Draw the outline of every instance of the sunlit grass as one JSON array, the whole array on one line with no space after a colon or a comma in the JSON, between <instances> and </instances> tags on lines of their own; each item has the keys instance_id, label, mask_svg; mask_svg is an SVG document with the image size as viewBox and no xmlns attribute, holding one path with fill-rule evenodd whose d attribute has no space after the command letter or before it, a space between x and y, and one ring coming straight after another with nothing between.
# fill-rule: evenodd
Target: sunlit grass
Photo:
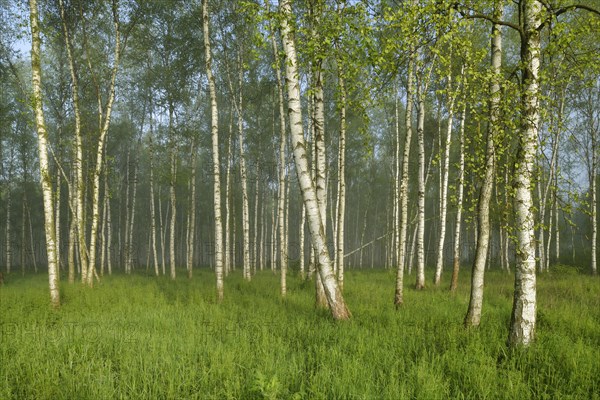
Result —
<instances>
[{"instance_id":1,"label":"sunlit grass","mask_svg":"<svg viewBox=\"0 0 600 400\"><path fill-rule=\"evenodd\" d=\"M550 398L600 399L600 280L587 275L555 274L540 277L537 340L530 350L508 353L505 345L512 301L512 276L498 272L488 272L482 326L468 331L461 326L468 302L468 275L463 274L458 292L450 294L445 280L441 287L415 291L411 285L413 277L407 277L404 306L397 312L393 306L394 272L381 270L349 271L344 291L354 318L349 322L335 323L326 311L314 309L314 284L290 276L287 299L280 299L277 276L265 271L246 283L237 272L226 280L226 297L222 305L215 302L214 274L207 270L198 270L191 281L182 275L174 282L164 277L156 278L139 273L132 276L116 275L104 278L94 289L62 283L62 307L57 311L50 309L45 275L27 276L10 275L0 290L0 399L102 399L125 398L153 399L298 398L343 399Z\"/></svg>"}]
</instances>

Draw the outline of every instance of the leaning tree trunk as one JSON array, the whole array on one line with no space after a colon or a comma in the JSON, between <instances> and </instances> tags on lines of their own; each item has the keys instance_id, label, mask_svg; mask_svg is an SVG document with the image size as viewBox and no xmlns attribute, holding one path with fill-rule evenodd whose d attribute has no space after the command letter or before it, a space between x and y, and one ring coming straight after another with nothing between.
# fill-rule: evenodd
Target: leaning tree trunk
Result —
<instances>
[{"instance_id":1,"label":"leaning tree trunk","mask_svg":"<svg viewBox=\"0 0 600 400\"><path fill-rule=\"evenodd\" d=\"M47 148L48 134L46 128L44 117L42 98L41 63L41 44L37 0L29 0L31 33L32 38L31 51L32 78L33 96L33 103L38 141L38 151L41 182L43 198L44 216L44 221L46 241L46 247L48 262L48 272L51 303L54 307L60 306L59 281L59 273L56 261L55 226L53 202L52 184L49 167Z\"/></svg>"},{"instance_id":2,"label":"leaning tree trunk","mask_svg":"<svg viewBox=\"0 0 600 400\"><path fill-rule=\"evenodd\" d=\"M536 272L534 220L534 210L531 189L533 168L536 156L536 142L538 134L539 110L539 82L538 78L540 63L540 33L538 29L541 23L541 13L542 3L536 0L524 0L523 11L524 31L521 43L522 78L521 99L523 108L519 138L519 147L516 161L515 184L516 234L517 238L516 249L517 258L514 297L508 342L511 347L520 345L527 346L533 341L536 321Z\"/></svg>"},{"instance_id":3,"label":"leaning tree trunk","mask_svg":"<svg viewBox=\"0 0 600 400\"><path fill-rule=\"evenodd\" d=\"M307 211L312 243L317 253L319 266L318 271L322 281L327 299L333 318L337 320L342 320L350 318L350 313L346 305L333 272L331 260L327 248L321 210L312 181L307 159L306 148L303 131L296 51L290 21L292 14L290 0L284 0L279 4L283 15L281 22L281 31L286 60L285 66L286 70L288 101L288 111L290 123L291 140L297 174L303 198Z\"/></svg>"},{"instance_id":4,"label":"leaning tree trunk","mask_svg":"<svg viewBox=\"0 0 600 400\"><path fill-rule=\"evenodd\" d=\"M213 194L215 230L214 235L215 247L215 268L217 292L218 301L222 301L223 297L223 248L222 243L223 237L221 215L221 199L220 176L218 117L218 109L215 82L212 70L212 58L209 31L209 19L208 0L204 0L202 11L206 71L209 84L209 88L211 105L211 127L212 149L213 179Z\"/></svg>"},{"instance_id":5,"label":"leaning tree trunk","mask_svg":"<svg viewBox=\"0 0 600 400\"><path fill-rule=\"evenodd\" d=\"M111 80L109 90L109 95L103 122L96 153L96 164L93 172L92 189L92 218L90 234L89 270L87 276L87 285L92 286L94 277L96 273L95 268L97 233L99 221L99 207L100 177L103 169L104 157L104 148L110 124L111 114L113 104L115 96L116 77L118 69L121 51L120 40L120 31L117 6L117 0L113 0L112 8L113 14L113 22L115 30L115 43L113 67L111 73ZM103 118L100 114L99 118Z\"/></svg>"},{"instance_id":6,"label":"leaning tree trunk","mask_svg":"<svg viewBox=\"0 0 600 400\"><path fill-rule=\"evenodd\" d=\"M490 233L489 208L494 179L495 138L499 129L500 103L501 99L500 82L502 47L502 37L499 25L494 24L492 28L491 61L493 79L490 89L490 118L487 135L486 153L484 178L479 195L477 213L477 237L476 252L472 270L470 300L467 314L464 321L465 326L476 326L480 324L483 300L484 278L485 268L488 251ZM502 6L498 3L495 10L496 18L501 20L503 12Z\"/></svg>"},{"instance_id":7,"label":"leaning tree trunk","mask_svg":"<svg viewBox=\"0 0 600 400\"><path fill-rule=\"evenodd\" d=\"M74 188L71 189L69 194L74 200L74 218L76 222L79 253L79 258L82 282L86 282L88 268L87 247L85 233L84 199L85 193L83 175L83 149L81 133L81 121L79 105L79 87L78 78L75 69L74 58L72 52L72 45L69 31L67 26L65 10L63 1L59 0L59 4L64 38L72 84L71 85L72 97L75 121L75 151L73 168L75 172L74 177Z\"/></svg>"}]
</instances>

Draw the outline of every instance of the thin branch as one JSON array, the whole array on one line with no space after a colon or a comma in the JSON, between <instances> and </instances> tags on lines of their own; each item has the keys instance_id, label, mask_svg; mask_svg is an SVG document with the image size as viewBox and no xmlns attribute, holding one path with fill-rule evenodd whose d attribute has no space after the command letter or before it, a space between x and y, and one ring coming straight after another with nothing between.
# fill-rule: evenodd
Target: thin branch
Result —
<instances>
[{"instance_id":1,"label":"thin branch","mask_svg":"<svg viewBox=\"0 0 600 400\"><path fill-rule=\"evenodd\" d=\"M509 27L513 29L519 33L522 39L525 36L524 32L521 26L515 24L507 21L503 21L495 18L491 16L484 14L475 12L469 13L465 13L464 10L458 9L458 5L455 6L458 12L463 18L470 19L483 19L491 22L495 24Z\"/></svg>"}]
</instances>

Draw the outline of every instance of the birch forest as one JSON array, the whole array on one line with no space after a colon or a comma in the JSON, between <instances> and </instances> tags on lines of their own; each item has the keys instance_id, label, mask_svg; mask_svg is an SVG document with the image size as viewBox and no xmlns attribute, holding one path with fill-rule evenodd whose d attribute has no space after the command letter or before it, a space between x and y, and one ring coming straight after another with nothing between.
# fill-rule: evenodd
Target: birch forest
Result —
<instances>
[{"instance_id":1,"label":"birch forest","mask_svg":"<svg viewBox=\"0 0 600 400\"><path fill-rule=\"evenodd\" d=\"M600 182L600 3L592 0L0 0L0 398L281 399L328 398L385 399L506 398L598 398L600 392L600 280L598 276L598 186Z\"/></svg>"}]
</instances>

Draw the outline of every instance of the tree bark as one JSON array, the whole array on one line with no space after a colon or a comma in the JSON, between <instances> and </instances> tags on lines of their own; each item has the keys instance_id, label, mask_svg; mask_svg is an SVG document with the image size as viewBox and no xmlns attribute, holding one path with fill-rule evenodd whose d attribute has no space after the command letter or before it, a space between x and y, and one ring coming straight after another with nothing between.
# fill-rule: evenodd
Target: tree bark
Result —
<instances>
[{"instance_id":1,"label":"tree bark","mask_svg":"<svg viewBox=\"0 0 600 400\"><path fill-rule=\"evenodd\" d=\"M79 86L72 49L72 45L70 36L66 21L66 15L63 0L59 0L59 4L63 31L69 64L69 68L72 82L71 88L75 122L75 149L73 169L75 170L74 179L74 190L70 190L70 195L74 199L75 209L74 217L76 222L80 265L82 283L87 281L88 262L87 247L85 234L86 232L84 210L84 201L85 191L83 177L83 149L81 133L81 121L79 105Z\"/></svg>"},{"instance_id":2,"label":"tree bark","mask_svg":"<svg viewBox=\"0 0 600 400\"><path fill-rule=\"evenodd\" d=\"M337 264L338 283L341 291L343 291L344 283L344 249L345 215L346 192L345 171L345 151L346 129L346 94L345 79L340 67L338 73L339 77L340 97L340 123L339 144L338 167L338 181L337 220L336 224L337 244L336 248L337 252L335 259Z\"/></svg>"},{"instance_id":3,"label":"tree bark","mask_svg":"<svg viewBox=\"0 0 600 400\"><path fill-rule=\"evenodd\" d=\"M455 291L458 286L458 277L460 268L461 256L461 227L463 206L464 186L465 158L465 135L464 137L466 114L466 101L463 105L460 124L459 175L457 181L457 210L455 222L453 269L450 290Z\"/></svg>"},{"instance_id":4,"label":"tree bark","mask_svg":"<svg viewBox=\"0 0 600 400\"><path fill-rule=\"evenodd\" d=\"M408 62L406 92L406 107L404 119L404 125L406 132L404 139L404 149L402 157L402 179L400 182L399 203L399 215L400 219L399 226L399 237L396 249L397 252L396 261L398 263L396 277L396 289L394 297L394 304L398 307L404 303L404 266L406 258L406 239L408 227L408 186L409 178L408 173L412 135L413 98L414 92L414 79L415 61L412 46ZM398 130L396 140L400 143L400 130ZM400 150L398 149L398 155Z\"/></svg>"},{"instance_id":5,"label":"tree bark","mask_svg":"<svg viewBox=\"0 0 600 400\"><path fill-rule=\"evenodd\" d=\"M88 286L92 286L95 273L96 247L99 218L99 207L100 177L103 169L104 157L104 148L110 123L112 108L115 96L115 86L121 51L120 40L120 26L118 16L118 4L117 0L113 0L112 4L113 20L115 31L115 43L113 67L111 73L111 79L108 100L98 142L98 147L96 153L96 164L93 172L92 191L92 218L90 234L89 270L87 276L87 282ZM102 119L101 113L98 119Z\"/></svg>"},{"instance_id":6,"label":"tree bark","mask_svg":"<svg viewBox=\"0 0 600 400\"><path fill-rule=\"evenodd\" d=\"M189 221L188 231L187 254L187 266L188 278L191 279L193 275L194 253L195 240L196 222L196 174L197 164L196 166L197 152L196 139L194 135L192 139L191 150L191 166L192 172L190 178L190 198Z\"/></svg>"},{"instance_id":7,"label":"tree bark","mask_svg":"<svg viewBox=\"0 0 600 400\"><path fill-rule=\"evenodd\" d=\"M464 321L465 327L478 326L480 323L483 300L484 279L485 267L487 259L490 233L489 207L494 180L495 138L498 134L500 111L499 105L501 100L500 81L502 54L502 36L499 24L494 24L492 28L491 61L491 67L493 78L490 88L490 120L488 125L484 179L479 194L477 213L477 237L476 252L472 270L470 300L467 314ZM501 20L503 12L503 6L498 2L494 11L496 18Z\"/></svg>"},{"instance_id":8,"label":"tree bark","mask_svg":"<svg viewBox=\"0 0 600 400\"><path fill-rule=\"evenodd\" d=\"M417 91L418 110L417 113L417 127L418 147L419 151L418 156L418 206L417 263L416 289L421 291L425 286L425 251L424 246L425 224L425 157L424 134L425 104L425 90L422 76L421 80L418 84Z\"/></svg>"},{"instance_id":9,"label":"tree bark","mask_svg":"<svg viewBox=\"0 0 600 400\"><path fill-rule=\"evenodd\" d=\"M444 244L446 232L448 183L449 171L450 148L452 140L452 127L454 115L454 104L456 95L453 91L452 86L452 74L450 65L450 70L447 81L448 95L448 114L447 126L444 149L444 154L442 172L442 179L440 213L440 233L438 245L436 267L434 279L434 284L439 285L441 280L441 276L443 268L444 256ZM461 76L464 72L464 65L461 70Z\"/></svg>"},{"instance_id":10,"label":"tree bark","mask_svg":"<svg viewBox=\"0 0 600 400\"><path fill-rule=\"evenodd\" d=\"M170 200L170 208L171 212L169 234L169 252L170 274L170 278L175 281L176 278L176 265L175 242L176 216L177 212L176 201L176 188L177 162L175 136L173 124L173 119L174 107L171 99L169 101L169 123L168 121L169 139L170 165L170 182L169 186Z\"/></svg>"},{"instance_id":11,"label":"tree bark","mask_svg":"<svg viewBox=\"0 0 600 400\"><path fill-rule=\"evenodd\" d=\"M212 149L213 179L213 188L214 218L215 230L214 235L215 247L215 270L218 302L223 300L223 258L222 241L223 237L221 215L220 161L219 156L218 108L215 81L212 70L212 59L209 29L209 19L208 0L203 0L202 17L203 25L206 71L209 84L209 88L211 104L211 127Z\"/></svg>"},{"instance_id":12,"label":"tree bark","mask_svg":"<svg viewBox=\"0 0 600 400\"><path fill-rule=\"evenodd\" d=\"M341 320L350 318L350 313L346 305L332 270L331 260L327 249L322 214L314 186L310 175L303 132L297 62L296 52L291 25L292 14L290 0L282 0L280 6L283 16L281 23L281 31L286 59L286 70L288 101L288 110L290 123L291 139L296 169L305 206L306 206L313 245L317 253L319 261L319 274L323 283L330 310L334 319Z\"/></svg>"},{"instance_id":13,"label":"tree bark","mask_svg":"<svg viewBox=\"0 0 600 400\"><path fill-rule=\"evenodd\" d=\"M54 217L52 185L49 168L47 148L48 135L45 124L42 97L41 60L41 44L37 0L29 0L31 34L32 38L31 51L32 78L33 96L33 103L38 141L38 145L39 165L43 198L44 216L44 221L46 241L46 248L48 260L48 267L49 287L51 303L53 307L60 307L59 280L59 272L56 263L55 222Z\"/></svg>"},{"instance_id":14,"label":"tree bark","mask_svg":"<svg viewBox=\"0 0 600 400\"><path fill-rule=\"evenodd\" d=\"M538 134L539 112L539 82L538 78L540 63L540 33L538 29L541 23L541 13L542 3L536 0L523 0L522 11L524 26L523 35L521 43L521 59L523 66L522 75L521 100L523 106L519 139L519 146L515 168L515 199L517 238L517 261L515 277L515 289L508 341L511 347L522 345L527 347L534 339L536 316L536 272L534 220L533 203L531 189L533 167L536 155L536 142Z\"/></svg>"}]
</instances>

